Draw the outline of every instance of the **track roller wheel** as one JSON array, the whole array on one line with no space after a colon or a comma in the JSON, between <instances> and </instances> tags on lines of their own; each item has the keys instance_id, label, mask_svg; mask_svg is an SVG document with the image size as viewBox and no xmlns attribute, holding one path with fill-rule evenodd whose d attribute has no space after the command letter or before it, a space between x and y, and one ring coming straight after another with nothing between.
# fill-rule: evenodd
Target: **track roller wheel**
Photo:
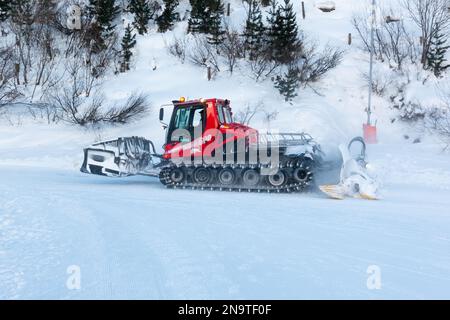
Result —
<instances>
[{"instance_id":1,"label":"track roller wheel","mask_svg":"<svg viewBox=\"0 0 450 320\"><path fill-rule=\"evenodd\" d=\"M224 168L219 171L218 178L220 184L223 185L227 185L225 186L231 185L235 182L236 178L236 174L234 170L230 168Z\"/></svg>"},{"instance_id":2,"label":"track roller wheel","mask_svg":"<svg viewBox=\"0 0 450 320\"><path fill-rule=\"evenodd\" d=\"M300 168L296 168L293 173L293 176L296 181L300 183L306 183L310 181L311 177L311 172L305 168L301 167Z\"/></svg>"},{"instance_id":3,"label":"track roller wheel","mask_svg":"<svg viewBox=\"0 0 450 320\"><path fill-rule=\"evenodd\" d=\"M268 182L271 186L276 187L280 187L284 185L287 182L288 178L286 174L281 170L278 171L278 172L273 175L268 176L267 179Z\"/></svg>"},{"instance_id":4,"label":"track roller wheel","mask_svg":"<svg viewBox=\"0 0 450 320\"><path fill-rule=\"evenodd\" d=\"M180 184L184 182L186 177L186 175L183 169L181 168L175 168L171 170L170 175L170 179L173 183L178 184Z\"/></svg>"},{"instance_id":5,"label":"track roller wheel","mask_svg":"<svg viewBox=\"0 0 450 320\"><path fill-rule=\"evenodd\" d=\"M212 171L207 168L202 167L198 167L200 168L195 169L192 176L194 182L198 184L203 185L210 183L212 180L213 174L212 176Z\"/></svg>"},{"instance_id":6,"label":"track roller wheel","mask_svg":"<svg viewBox=\"0 0 450 320\"><path fill-rule=\"evenodd\" d=\"M260 181L260 176L259 172L253 169L248 169L246 170L245 170L242 176L242 180L244 185L253 187L258 185Z\"/></svg>"}]
</instances>

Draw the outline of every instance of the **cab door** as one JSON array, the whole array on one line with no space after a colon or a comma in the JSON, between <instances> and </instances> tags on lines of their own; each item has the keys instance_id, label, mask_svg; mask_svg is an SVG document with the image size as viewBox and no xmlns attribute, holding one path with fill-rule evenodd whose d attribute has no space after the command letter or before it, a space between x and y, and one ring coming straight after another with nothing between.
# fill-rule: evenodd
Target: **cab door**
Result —
<instances>
[{"instance_id":1,"label":"cab door","mask_svg":"<svg viewBox=\"0 0 450 320\"><path fill-rule=\"evenodd\" d=\"M195 106L178 107L174 113L167 139L168 141L167 145L171 149L165 151L168 152L172 155L172 158L179 158L181 157L187 160L194 158L202 158L203 139L203 135L206 122L206 108L202 105L193 105Z\"/></svg>"}]
</instances>

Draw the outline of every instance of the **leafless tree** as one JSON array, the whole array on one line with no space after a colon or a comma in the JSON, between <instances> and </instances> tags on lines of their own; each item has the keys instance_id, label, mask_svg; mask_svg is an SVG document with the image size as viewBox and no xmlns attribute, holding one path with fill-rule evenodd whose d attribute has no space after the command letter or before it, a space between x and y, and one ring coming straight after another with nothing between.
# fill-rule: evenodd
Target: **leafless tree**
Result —
<instances>
[{"instance_id":1,"label":"leafless tree","mask_svg":"<svg viewBox=\"0 0 450 320\"><path fill-rule=\"evenodd\" d=\"M224 36L224 40L219 46L219 51L221 55L224 59L230 73L231 75L233 72L235 67L238 60L243 57L243 43L240 36L238 32L227 27Z\"/></svg>"},{"instance_id":2,"label":"leafless tree","mask_svg":"<svg viewBox=\"0 0 450 320\"><path fill-rule=\"evenodd\" d=\"M450 24L450 19L449 4L448 0L402 0L404 8L405 7L414 23L420 28L421 32L422 49L421 58L421 62L425 68L427 65L427 57L431 47L432 40L436 33L447 29Z\"/></svg>"},{"instance_id":3,"label":"leafless tree","mask_svg":"<svg viewBox=\"0 0 450 320\"><path fill-rule=\"evenodd\" d=\"M237 112L234 116L235 120L240 123L247 125L249 125L253 119L258 113L263 112L265 111L264 105L262 101L257 102L259 103L253 104L247 104L245 108L245 109L242 110Z\"/></svg>"},{"instance_id":4,"label":"leafless tree","mask_svg":"<svg viewBox=\"0 0 450 320\"><path fill-rule=\"evenodd\" d=\"M398 70L402 70L405 62L408 58L411 63L416 63L420 55L416 38L406 29L403 19L398 21L390 19L387 19L379 22L379 28L375 28L375 40L374 53L376 58L382 62L387 61L391 67ZM366 23L370 17L358 14L352 17L352 23L363 43L363 49L369 52L371 50L369 25ZM381 13L385 17L391 17L395 15L391 8L389 11L385 10Z\"/></svg>"},{"instance_id":5,"label":"leafless tree","mask_svg":"<svg viewBox=\"0 0 450 320\"><path fill-rule=\"evenodd\" d=\"M209 44L205 36L199 35L192 36L192 40L187 52L187 57L189 61L195 65L206 68L211 67L214 72L220 72L220 65L218 53L216 49L213 45Z\"/></svg>"}]
</instances>

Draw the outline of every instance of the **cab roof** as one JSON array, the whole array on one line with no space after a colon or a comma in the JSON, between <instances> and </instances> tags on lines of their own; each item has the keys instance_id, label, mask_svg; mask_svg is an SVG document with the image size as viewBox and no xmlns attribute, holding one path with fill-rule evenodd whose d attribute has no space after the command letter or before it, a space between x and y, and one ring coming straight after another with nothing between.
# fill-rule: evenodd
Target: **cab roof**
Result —
<instances>
[{"instance_id":1,"label":"cab roof","mask_svg":"<svg viewBox=\"0 0 450 320\"><path fill-rule=\"evenodd\" d=\"M205 104L209 102L217 103L218 101L219 103L221 102L226 104L229 105L230 101L225 99L211 98L207 99L203 99L185 100L183 98L179 100L173 100L172 103L176 106L188 106L196 104Z\"/></svg>"}]
</instances>

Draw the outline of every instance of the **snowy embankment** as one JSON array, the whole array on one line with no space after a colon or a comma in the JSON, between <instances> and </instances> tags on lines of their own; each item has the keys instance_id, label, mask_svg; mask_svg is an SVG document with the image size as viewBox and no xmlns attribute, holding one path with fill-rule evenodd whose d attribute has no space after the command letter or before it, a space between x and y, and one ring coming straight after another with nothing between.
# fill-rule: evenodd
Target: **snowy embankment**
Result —
<instances>
[{"instance_id":1,"label":"snowy embankment","mask_svg":"<svg viewBox=\"0 0 450 320\"><path fill-rule=\"evenodd\" d=\"M302 90L292 105L284 103L270 81L257 84L250 80L244 68L232 76L222 73L214 81L208 82L204 70L181 63L167 53L164 43L172 38L170 33L163 36L152 31L150 35L138 38L137 60L133 71L109 78L103 87L109 99L122 99L132 92L147 92L153 104L152 112L138 123L99 130L86 130L65 124L39 124L9 115L0 124L0 299L49 298L152 298L156 299L197 298L247 299L270 298L355 298L366 299L425 298L450 298L450 157L434 139L406 125L391 122L392 112L382 98L376 98L375 114L378 121L380 143L368 150L373 167L383 182L383 200L374 202L350 200L340 202L329 200L320 194L278 195L165 190L156 179L142 177L111 179L83 175L78 171L82 160L82 148L95 141L123 136L138 135L151 138L158 147L163 144L164 134L157 120L157 107L179 96L229 98L235 111L260 101L268 110L279 112L269 128L284 131L307 131L324 144L342 143L361 132L367 95L359 74L367 68L367 58L355 47L347 47L347 34L352 31L350 15L360 1L336 0L336 11L323 13L313 5L318 1L306 1L307 21L299 22L309 37L348 49L344 62L315 88L321 95L308 88ZM367 286L368 266L377 266L381 272L381 289L372 291ZM80 290L69 290L66 285L70 265L79 267L81 277ZM270 125L257 117L252 125L264 129ZM232 13L239 16L242 12L237 0ZM186 27L181 23L173 33L178 33ZM423 143L411 144L416 137L420 137Z\"/></svg>"}]
</instances>

